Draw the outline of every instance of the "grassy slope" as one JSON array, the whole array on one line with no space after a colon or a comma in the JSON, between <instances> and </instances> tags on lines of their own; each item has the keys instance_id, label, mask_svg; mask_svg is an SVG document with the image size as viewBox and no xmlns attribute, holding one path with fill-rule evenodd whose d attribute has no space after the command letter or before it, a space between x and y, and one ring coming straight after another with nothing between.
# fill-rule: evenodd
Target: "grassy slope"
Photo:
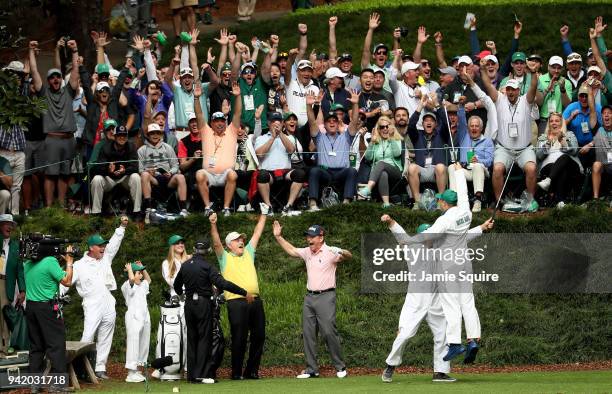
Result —
<instances>
[{"instance_id":1,"label":"grassy slope","mask_svg":"<svg viewBox=\"0 0 612 394\"><path fill-rule=\"evenodd\" d=\"M265 379L258 381L237 381L223 380L209 389L219 393L247 391L251 393L290 392L295 393L369 393L396 392L427 393L437 392L452 393L552 393L598 393L609 392L609 383L612 378L612 373L608 371L586 372L520 373L476 374L464 374L457 376L460 380L454 384L432 383L430 375L394 375L394 382L387 384L381 382L379 376L366 376L352 377L342 380L334 378L324 378L301 381L290 378ZM171 392L173 387L179 387L181 393L189 393L202 392L209 388L181 382L167 382L161 383L156 381L150 385L152 392ZM100 391L121 393L126 392L141 392L143 387L139 384L111 383L104 382Z\"/></svg>"},{"instance_id":2,"label":"grassy slope","mask_svg":"<svg viewBox=\"0 0 612 394\"><path fill-rule=\"evenodd\" d=\"M607 329L612 311L611 295L477 295L477 303L483 327L484 348L479 355L480 361L496 364L548 363L608 359L612 351ZM328 243L351 249L355 254L355 259L339 267L338 325L348 365L379 366L385 358L394 337L403 299L401 295L359 295L360 261L360 234L385 230L378 221L382 211L377 204L364 203L301 216L281 219L287 239L299 246L302 242L302 233L311 223L320 223L329 229ZM299 364L303 362L301 335L301 305L305 284L303 264L284 255L271 235L271 226L269 222L257 253L257 260L262 296L265 301L267 320L267 344L263 364L268 365ZM140 230L131 225L114 264L118 285L124 279L119 272L126 261L140 258L148 266L154 281L149 301L153 323L152 350L155 342L158 311L156 307L161 299L162 280L160 267L166 253L166 238L173 233L181 233L191 246L196 238L208 232L208 221L200 215L194 215L185 221ZM562 211L550 211L542 216L509 220L501 218L497 220L497 232L611 232L612 214L601 205L587 210L572 207ZM36 230L68 237L84 237L93 231L93 224L82 218L74 218L59 211L51 210L39 214L20 229L24 232ZM424 323L418 334L408 346L405 355L405 364L427 366L431 364L431 334ZM125 356L124 301L120 292L115 294L117 301L117 320L112 357L123 362ZM235 230L251 234L255 220L254 215L236 215L219 221L222 234ZM416 213L400 208L394 208L389 212L409 230L422 222L432 222L436 214ZM69 338L78 340L82 331L82 309L76 296L66 312ZM116 224L108 220L102 225L102 234L108 237ZM321 351L323 363L328 363L326 352ZM473 222L484 220L486 214L480 214Z\"/></svg>"},{"instance_id":3,"label":"grassy slope","mask_svg":"<svg viewBox=\"0 0 612 394\"><path fill-rule=\"evenodd\" d=\"M593 19L599 15L609 16L609 1L578 1L482 0L476 1L440 0L393 0L373 1L359 0L342 2L333 7L320 7L291 14L279 19L260 23L254 22L233 27L232 31L237 33L240 41L249 43L252 36L267 37L271 34L277 34L281 39L280 47L284 50L298 46L297 24L301 22L308 24L309 51L314 48L319 52L328 50L328 29L327 18L332 15L339 15L339 21L336 29L338 53L347 51L352 53L356 72L359 65L363 41L367 28L369 12L376 11L382 15L382 25L375 31L374 42L385 42L390 45L394 26L407 26L411 33L402 42L403 49L411 52L416 41L416 30L419 25L425 25L432 36L424 46L423 55L435 61L435 49L433 45L433 33L440 30L444 35L444 44L447 60L457 54L469 52L468 34L463 28L466 11L477 14L479 36L482 50L486 40L495 40L502 62L509 50L515 12L524 24L519 49L528 52L536 51L546 59L554 54L562 54L560 42L559 29L564 23L570 26L570 39L575 50L584 55L589 45L587 27L593 25ZM218 51L216 44L209 35L202 38L201 59L208 47L212 45ZM609 28L604 34L604 38L612 39Z\"/></svg>"}]
</instances>

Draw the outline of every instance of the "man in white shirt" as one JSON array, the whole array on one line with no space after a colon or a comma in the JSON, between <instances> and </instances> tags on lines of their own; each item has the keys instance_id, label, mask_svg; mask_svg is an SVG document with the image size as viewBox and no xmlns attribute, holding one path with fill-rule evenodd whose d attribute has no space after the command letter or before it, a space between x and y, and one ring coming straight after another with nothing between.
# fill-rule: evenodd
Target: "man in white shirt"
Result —
<instances>
[{"instance_id":1,"label":"man in white shirt","mask_svg":"<svg viewBox=\"0 0 612 394\"><path fill-rule=\"evenodd\" d=\"M112 270L112 261L120 248L129 219L124 215L121 219L121 225L117 228L109 241L105 241L98 233L88 237L88 250L80 260L74 263L72 285L76 285L77 292L82 298L82 303L84 311L84 328L80 342L93 342L97 333L95 375L101 379L108 379L106 372L106 364L111 347L115 324L116 315L115 308L115 300L111 293L118 288Z\"/></svg>"},{"instance_id":2,"label":"man in white shirt","mask_svg":"<svg viewBox=\"0 0 612 394\"><path fill-rule=\"evenodd\" d=\"M419 71L420 65L410 61L408 61L400 66L401 60L396 60L395 64L398 68L393 70L389 82L395 98L396 106L407 108L410 114L414 112L419 104L421 95L430 93L426 86L419 86L418 81ZM401 73L401 81L398 81L398 77L397 70L399 69ZM419 122L418 128L422 130L422 119Z\"/></svg>"},{"instance_id":3,"label":"man in white shirt","mask_svg":"<svg viewBox=\"0 0 612 394\"><path fill-rule=\"evenodd\" d=\"M295 113L298 118L298 127L304 126L308 121L306 107L306 95L309 93L319 94L319 88L312 82L313 67L311 62L307 60L300 60L297 64L297 77L290 82L286 89L286 98L289 111Z\"/></svg>"}]
</instances>

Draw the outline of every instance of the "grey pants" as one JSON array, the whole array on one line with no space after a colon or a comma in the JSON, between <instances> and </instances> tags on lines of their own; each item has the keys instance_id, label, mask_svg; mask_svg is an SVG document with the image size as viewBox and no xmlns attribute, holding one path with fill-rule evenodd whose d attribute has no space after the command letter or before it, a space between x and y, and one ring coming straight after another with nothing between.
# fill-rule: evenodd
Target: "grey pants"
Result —
<instances>
[{"instance_id":1,"label":"grey pants","mask_svg":"<svg viewBox=\"0 0 612 394\"><path fill-rule=\"evenodd\" d=\"M336 295L335 290L320 294L306 294L304 298L303 311L303 328L304 350L307 366L306 372L311 373L319 373L317 361L317 329L321 334L326 343L333 364L337 371L344 369L345 365L342 359L340 342L336 326Z\"/></svg>"},{"instance_id":2,"label":"grey pants","mask_svg":"<svg viewBox=\"0 0 612 394\"><path fill-rule=\"evenodd\" d=\"M378 161L373 167L370 173L369 180L377 183L380 196L389 196L389 186L390 182L394 184L401 179L402 173L397 167L390 164L382 161Z\"/></svg>"}]
</instances>

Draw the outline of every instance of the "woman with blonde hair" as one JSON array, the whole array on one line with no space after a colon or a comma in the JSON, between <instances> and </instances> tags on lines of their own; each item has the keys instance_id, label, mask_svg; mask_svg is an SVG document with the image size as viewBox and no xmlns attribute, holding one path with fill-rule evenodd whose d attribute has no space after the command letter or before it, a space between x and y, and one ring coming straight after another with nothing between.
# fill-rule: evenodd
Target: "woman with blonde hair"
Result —
<instances>
[{"instance_id":1,"label":"woman with blonde hair","mask_svg":"<svg viewBox=\"0 0 612 394\"><path fill-rule=\"evenodd\" d=\"M378 190L383 202L383 208L390 207L389 196L390 184L392 185L401 180L403 167L402 164L402 137L397 130L392 120L386 116L381 116L372 131L372 137L365 154L365 159L372 162L372 168L367 185L358 190L358 195L364 198L369 198L375 185L378 184Z\"/></svg>"},{"instance_id":2,"label":"woman with blonde hair","mask_svg":"<svg viewBox=\"0 0 612 394\"><path fill-rule=\"evenodd\" d=\"M550 114L545 131L538 139L538 147L536 153L539 164L539 174L542 179L538 184L540 188L547 192L551 189L558 208L565 206L565 200L574 182L572 181L578 174L583 172L582 165L577 157L578 151L578 145L576 137L573 132L569 131L563 118L561 113L555 112Z\"/></svg>"},{"instance_id":3,"label":"woman with blonde hair","mask_svg":"<svg viewBox=\"0 0 612 394\"><path fill-rule=\"evenodd\" d=\"M185 252L185 242L183 237L175 234L169 237L168 242L169 249L167 259L162 262L162 275L170 289L170 295L172 296L176 295L173 286L176 275L180 269L183 262L184 262L192 257Z\"/></svg>"}]
</instances>

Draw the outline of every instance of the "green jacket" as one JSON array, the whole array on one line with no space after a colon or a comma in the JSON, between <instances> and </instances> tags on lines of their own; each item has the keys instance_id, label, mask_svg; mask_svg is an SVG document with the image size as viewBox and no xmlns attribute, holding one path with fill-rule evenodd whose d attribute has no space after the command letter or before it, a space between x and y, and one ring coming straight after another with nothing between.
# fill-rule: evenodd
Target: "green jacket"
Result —
<instances>
[{"instance_id":1,"label":"green jacket","mask_svg":"<svg viewBox=\"0 0 612 394\"><path fill-rule=\"evenodd\" d=\"M20 291L26 291L23 265L19 256L19 243L17 239L10 240L8 257L6 261L6 282L5 286L8 300L12 303L15 293L15 283L17 283Z\"/></svg>"},{"instance_id":2,"label":"green jacket","mask_svg":"<svg viewBox=\"0 0 612 394\"><path fill-rule=\"evenodd\" d=\"M383 161L398 168L399 171L402 171L403 167L401 140L388 140L384 141L382 140L378 143L370 143L365 153L365 159L372 162L372 168L379 161Z\"/></svg>"}]
</instances>

